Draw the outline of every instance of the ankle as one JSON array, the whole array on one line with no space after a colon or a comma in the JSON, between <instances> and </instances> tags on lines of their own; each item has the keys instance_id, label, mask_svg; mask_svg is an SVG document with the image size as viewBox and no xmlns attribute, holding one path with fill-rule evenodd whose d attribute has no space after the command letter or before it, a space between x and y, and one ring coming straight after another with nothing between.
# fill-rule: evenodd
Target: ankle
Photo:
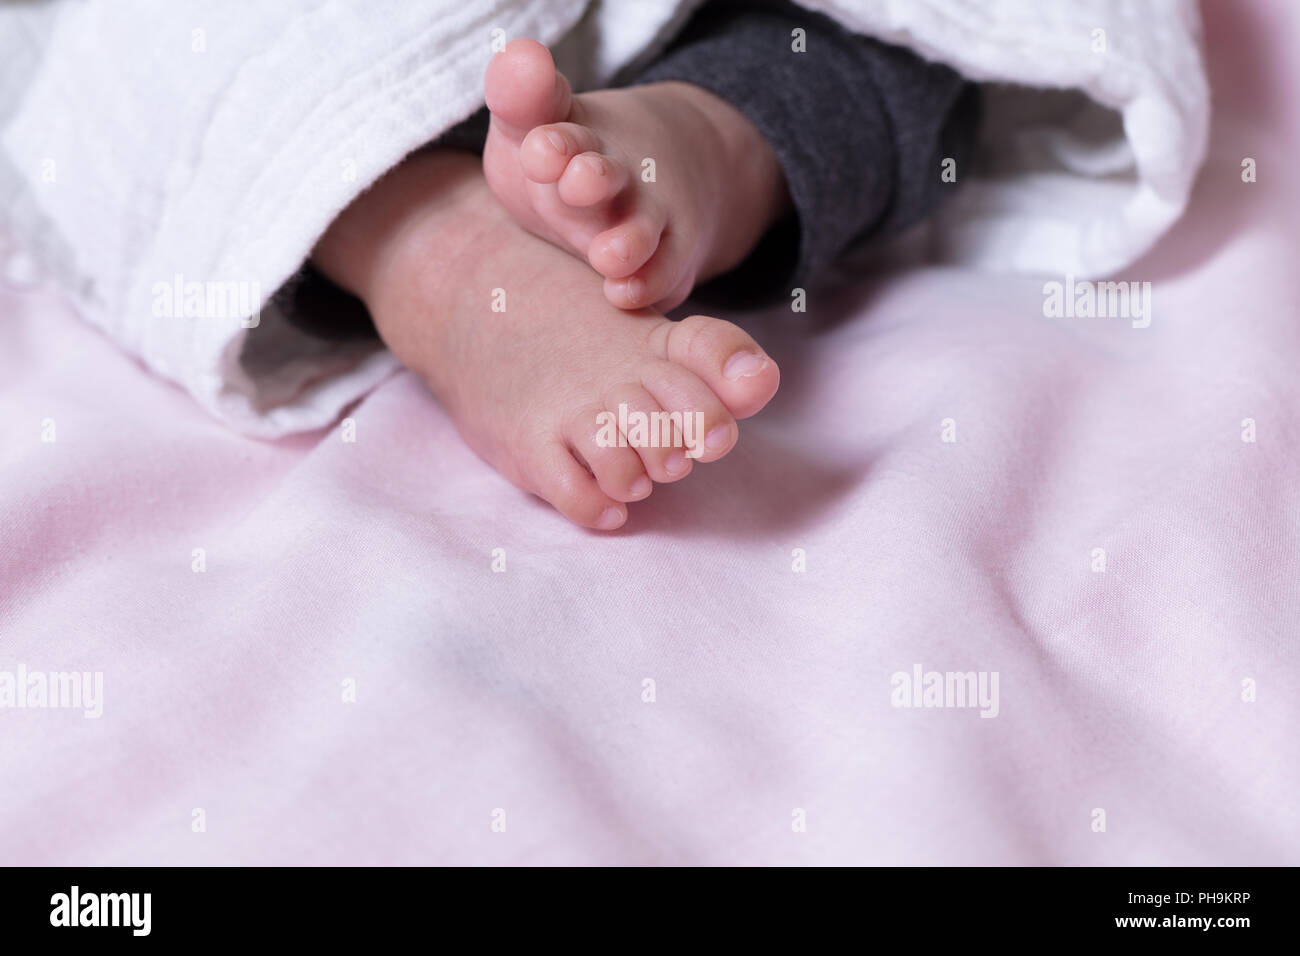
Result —
<instances>
[{"instance_id":1,"label":"ankle","mask_svg":"<svg viewBox=\"0 0 1300 956\"><path fill-rule=\"evenodd\" d=\"M427 254L472 234L476 219L489 220L495 209L482 178L479 162L472 154L448 149L438 149L413 154L371 186L337 217L312 251L312 261L327 277L366 302L374 313L377 299L408 266L416 249ZM455 234L446 228L456 222Z\"/></svg>"}]
</instances>

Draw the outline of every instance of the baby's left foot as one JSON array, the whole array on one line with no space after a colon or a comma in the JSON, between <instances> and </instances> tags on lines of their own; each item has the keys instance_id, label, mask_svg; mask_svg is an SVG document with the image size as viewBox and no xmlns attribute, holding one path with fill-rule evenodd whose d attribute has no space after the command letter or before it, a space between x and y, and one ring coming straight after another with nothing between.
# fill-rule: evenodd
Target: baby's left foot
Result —
<instances>
[{"instance_id":1,"label":"baby's left foot","mask_svg":"<svg viewBox=\"0 0 1300 956\"><path fill-rule=\"evenodd\" d=\"M487 72L484 89L493 120L484 155L485 178L498 198L523 227L587 260L605 278L604 291L611 303L625 310L653 306L664 311L682 303L696 283L740 265L766 231L790 209L781 169L769 144L743 114L717 96L691 84L671 82L573 95L546 47L529 39L516 39L494 57Z\"/></svg>"}]
</instances>

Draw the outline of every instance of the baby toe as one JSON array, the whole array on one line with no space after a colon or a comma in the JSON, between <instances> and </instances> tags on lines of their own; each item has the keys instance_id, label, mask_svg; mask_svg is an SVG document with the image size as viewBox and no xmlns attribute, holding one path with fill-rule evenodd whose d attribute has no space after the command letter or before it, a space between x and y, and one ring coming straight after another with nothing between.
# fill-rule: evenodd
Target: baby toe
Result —
<instances>
[{"instance_id":1,"label":"baby toe","mask_svg":"<svg viewBox=\"0 0 1300 956\"><path fill-rule=\"evenodd\" d=\"M620 162L599 152L587 151L572 158L558 181L558 193L561 200L572 207L589 207L612 199L625 187L629 177L626 167Z\"/></svg>"},{"instance_id":2,"label":"baby toe","mask_svg":"<svg viewBox=\"0 0 1300 956\"><path fill-rule=\"evenodd\" d=\"M562 122L538 126L529 131L521 143L519 157L521 168L526 178L536 183L549 184L559 182L571 160L583 153L598 151L601 145L599 137L589 128L576 123Z\"/></svg>"},{"instance_id":3,"label":"baby toe","mask_svg":"<svg viewBox=\"0 0 1300 956\"><path fill-rule=\"evenodd\" d=\"M673 444L671 429L666 427L668 415L650 393L639 384L630 383L611 388L605 398L607 410L618 417L620 431L629 447L635 450L650 478L656 482L664 483L677 481L689 474L692 469L692 460L685 454L686 448Z\"/></svg>"},{"instance_id":4,"label":"baby toe","mask_svg":"<svg viewBox=\"0 0 1300 956\"><path fill-rule=\"evenodd\" d=\"M587 410L574 416L566 431L566 436L575 455L584 462L595 478L602 492L617 501L626 502L641 500L651 493L653 485L637 452L620 441L617 416L601 407Z\"/></svg>"},{"instance_id":5,"label":"baby toe","mask_svg":"<svg viewBox=\"0 0 1300 956\"><path fill-rule=\"evenodd\" d=\"M642 384L659 405L673 416L674 427L679 427L686 456L704 462L714 461L726 455L734 446L738 437L738 428L733 417L711 388L692 372L673 362L656 360L642 368Z\"/></svg>"},{"instance_id":6,"label":"baby toe","mask_svg":"<svg viewBox=\"0 0 1300 956\"><path fill-rule=\"evenodd\" d=\"M641 269L658 248L663 226L662 222L647 214L638 214L596 236L588 246L588 261L596 271L610 279L618 279L629 276Z\"/></svg>"},{"instance_id":7,"label":"baby toe","mask_svg":"<svg viewBox=\"0 0 1300 956\"><path fill-rule=\"evenodd\" d=\"M624 524L628 515L625 505L605 494L594 477L577 461L568 447L557 442L549 444L537 457L527 476L533 492L545 500L571 521L581 526L599 530L613 530Z\"/></svg>"},{"instance_id":8,"label":"baby toe","mask_svg":"<svg viewBox=\"0 0 1300 956\"><path fill-rule=\"evenodd\" d=\"M654 255L639 269L622 277L607 277L604 288L606 297L613 305L626 310L645 308L653 305L665 311L679 304L691 288L693 277L687 273L687 261L690 250L681 237L669 231L661 233Z\"/></svg>"}]
</instances>

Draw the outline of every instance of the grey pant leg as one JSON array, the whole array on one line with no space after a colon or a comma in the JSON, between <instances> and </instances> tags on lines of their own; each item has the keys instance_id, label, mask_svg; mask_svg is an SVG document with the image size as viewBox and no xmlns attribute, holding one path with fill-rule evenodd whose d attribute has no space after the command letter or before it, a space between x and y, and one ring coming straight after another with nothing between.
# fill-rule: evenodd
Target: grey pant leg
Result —
<instances>
[{"instance_id":1,"label":"grey pant leg","mask_svg":"<svg viewBox=\"0 0 1300 956\"><path fill-rule=\"evenodd\" d=\"M739 301L771 298L815 280L852 244L901 230L927 216L955 185L941 182L941 161L952 156L962 168L973 149L979 114L977 88L948 67L927 61L909 51L849 32L830 19L783 0L711 0L694 17L662 57L633 79L636 84L673 80L696 84L722 97L747 116L772 147L783 171L795 212L794 220L775 227L748 261L710 285L709 290ZM804 30L805 53L793 50L795 29Z\"/></svg>"}]
</instances>

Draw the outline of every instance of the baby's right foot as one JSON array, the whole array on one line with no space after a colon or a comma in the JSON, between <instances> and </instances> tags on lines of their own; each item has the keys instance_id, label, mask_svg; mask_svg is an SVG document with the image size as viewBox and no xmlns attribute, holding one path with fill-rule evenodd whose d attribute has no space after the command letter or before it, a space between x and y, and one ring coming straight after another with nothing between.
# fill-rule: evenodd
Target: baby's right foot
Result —
<instances>
[{"instance_id":1,"label":"baby's right foot","mask_svg":"<svg viewBox=\"0 0 1300 956\"><path fill-rule=\"evenodd\" d=\"M572 522L607 531L626 522L626 503L646 498L655 482L676 481L691 472L694 460L713 461L727 454L738 439L736 420L758 412L774 394L780 377L776 366L744 331L724 321L697 315L676 323L650 312L620 312L601 297L598 279L580 262L521 230L491 196L475 156L444 150L413 155L363 195L337 219L312 255L319 268L367 302L381 335L400 360L422 376L450 413L467 443L514 484L547 500ZM696 448L610 445L600 428L602 412L617 415L621 404L631 413L677 412L701 423L693 436Z\"/></svg>"},{"instance_id":2,"label":"baby's right foot","mask_svg":"<svg viewBox=\"0 0 1300 956\"><path fill-rule=\"evenodd\" d=\"M485 80L485 95L493 118L482 161L487 181L504 206L530 231L586 259L605 278L605 294L618 308L672 308L682 301L697 283L740 265L766 231L788 212L790 202L779 164L770 145L746 117L726 101L691 83L667 82L573 95L544 45L518 38L492 59Z\"/></svg>"}]
</instances>

